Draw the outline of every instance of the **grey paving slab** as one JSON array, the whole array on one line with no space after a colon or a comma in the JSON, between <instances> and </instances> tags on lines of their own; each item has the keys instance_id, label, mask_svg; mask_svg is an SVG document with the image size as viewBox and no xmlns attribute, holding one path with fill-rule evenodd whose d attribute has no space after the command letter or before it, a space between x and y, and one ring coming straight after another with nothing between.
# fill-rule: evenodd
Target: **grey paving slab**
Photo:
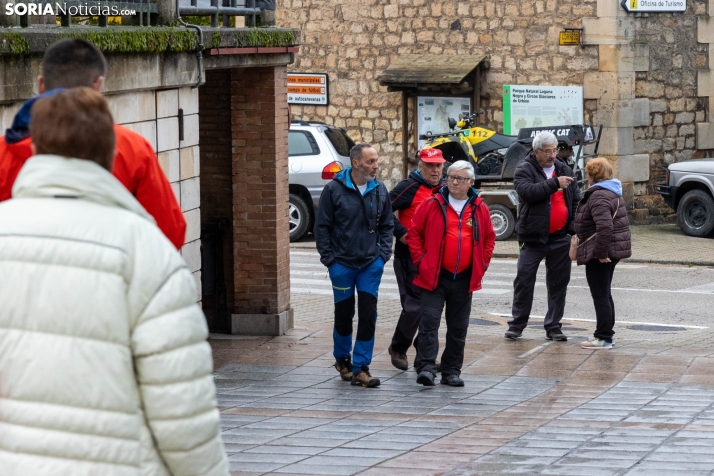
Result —
<instances>
[{"instance_id":1,"label":"grey paving slab","mask_svg":"<svg viewBox=\"0 0 714 476\"><path fill-rule=\"evenodd\" d=\"M261 463L288 464L295 463L310 457L309 455L274 453L269 454L252 452L250 453L242 452L233 454L228 457L229 462Z\"/></svg>"},{"instance_id":2,"label":"grey paving slab","mask_svg":"<svg viewBox=\"0 0 714 476\"><path fill-rule=\"evenodd\" d=\"M256 447L252 444L229 443L224 442L224 448L228 454L240 452L249 449Z\"/></svg>"},{"instance_id":3,"label":"grey paving slab","mask_svg":"<svg viewBox=\"0 0 714 476\"><path fill-rule=\"evenodd\" d=\"M648 461L646 460L639 463L637 468L644 469L649 469L652 473L650 474L669 474L670 471L705 471L710 472L714 470L714 464L709 463L689 462L682 462Z\"/></svg>"},{"instance_id":4,"label":"grey paving slab","mask_svg":"<svg viewBox=\"0 0 714 476\"><path fill-rule=\"evenodd\" d=\"M580 468L576 469L571 466L561 465L556 463L555 464L543 469L539 474L553 476L573 476L577 475L588 476L618 476L622 474L624 470L617 468L603 468L595 464L586 469ZM651 473L647 476L653 476Z\"/></svg>"},{"instance_id":5,"label":"grey paving slab","mask_svg":"<svg viewBox=\"0 0 714 476\"><path fill-rule=\"evenodd\" d=\"M240 428L229 430L222 433L222 438L225 443L252 444L254 445L263 444L297 432L299 430L279 430L255 429L251 430Z\"/></svg>"},{"instance_id":6,"label":"grey paving slab","mask_svg":"<svg viewBox=\"0 0 714 476\"><path fill-rule=\"evenodd\" d=\"M229 469L232 471L240 471L245 472L264 473L273 471L285 465L284 464L278 463L255 463L241 462L235 461L233 462L229 462Z\"/></svg>"},{"instance_id":7,"label":"grey paving slab","mask_svg":"<svg viewBox=\"0 0 714 476\"><path fill-rule=\"evenodd\" d=\"M368 449L352 448L340 447L325 452L320 455L325 456L330 456L346 458L346 459L355 458L358 460L362 457L368 457L381 458L385 460L404 454L406 452L390 449Z\"/></svg>"},{"instance_id":8,"label":"grey paving slab","mask_svg":"<svg viewBox=\"0 0 714 476\"><path fill-rule=\"evenodd\" d=\"M425 443L405 442L390 441L388 447L384 441L383 441L361 439L342 444L341 447L346 448L369 449L383 449L387 447L391 450L395 450L406 451L414 449L423 445Z\"/></svg>"},{"instance_id":9,"label":"grey paving slab","mask_svg":"<svg viewBox=\"0 0 714 476\"><path fill-rule=\"evenodd\" d=\"M706 470L692 470L690 471L682 470L669 469L665 472L667 476L710 476L711 472ZM647 466L643 467L638 466L629 470L624 474L627 476L651 476L657 473L654 473L652 468Z\"/></svg>"},{"instance_id":10,"label":"grey paving slab","mask_svg":"<svg viewBox=\"0 0 714 476\"><path fill-rule=\"evenodd\" d=\"M636 459L629 460L625 459L614 459L590 458L575 456L568 456L558 460L558 464L562 466L568 466L573 468L573 474L577 474L592 467L626 469L630 468L637 463Z\"/></svg>"},{"instance_id":11,"label":"grey paving slab","mask_svg":"<svg viewBox=\"0 0 714 476\"><path fill-rule=\"evenodd\" d=\"M311 475L331 475L342 476L353 475L366 470L368 466L361 467L359 466L340 466L336 465L330 466L315 466L314 464L301 462L301 463L291 465L283 467L276 471L278 473L306 474Z\"/></svg>"},{"instance_id":12,"label":"grey paving slab","mask_svg":"<svg viewBox=\"0 0 714 476\"><path fill-rule=\"evenodd\" d=\"M499 453L494 452L478 459L472 467L479 470L482 464L500 464L503 471L513 466L518 467L525 465L548 465L553 463L563 456L560 454L546 455L548 454L533 454L529 455L525 454Z\"/></svg>"},{"instance_id":13,"label":"grey paving slab","mask_svg":"<svg viewBox=\"0 0 714 476\"><path fill-rule=\"evenodd\" d=\"M288 437L271 440L274 445L296 446L317 447L322 447L328 449L336 447L352 441L352 439L342 439L320 438Z\"/></svg>"},{"instance_id":14,"label":"grey paving slab","mask_svg":"<svg viewBox=\"0 0 714 476\"><path fill-rule=\"evenodd\" d=\"M307 447L276 445L270 444L258 446L245 450L245 452L250 453L279 454L304 455L311 456L325 451L325 448L321 447Z\"/></svg>"}]
</instances>

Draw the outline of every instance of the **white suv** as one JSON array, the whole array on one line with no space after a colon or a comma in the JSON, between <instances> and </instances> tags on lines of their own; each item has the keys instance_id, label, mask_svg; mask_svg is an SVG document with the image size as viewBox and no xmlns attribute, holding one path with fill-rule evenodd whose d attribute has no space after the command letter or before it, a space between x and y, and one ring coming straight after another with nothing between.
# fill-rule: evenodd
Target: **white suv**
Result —
<instances>
[{"instance_id":1,"label":"white suv","mask_svg":"<svg viewBox=\"0 0 714 476\"><path fill-rule=\"evenodd\" d=\"M290 126L288 139L289 153L289 212L290 242L300 239L313 229L315 214L323 188L337 173L350 166L349 151L355 144L342 129L319 122L293 120Z\"/></svg>"}]
</instances>

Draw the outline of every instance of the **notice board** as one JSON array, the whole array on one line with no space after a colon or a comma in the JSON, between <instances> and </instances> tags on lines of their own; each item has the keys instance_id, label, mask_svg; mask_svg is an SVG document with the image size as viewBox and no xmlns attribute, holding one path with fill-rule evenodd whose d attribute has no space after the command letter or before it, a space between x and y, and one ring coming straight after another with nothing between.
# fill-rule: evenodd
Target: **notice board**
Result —
<instances>
[{"instance_id":1,"label":"notice board","mask_svg":"<svg viewBox=\"0 0 714 476\"><path fill-rule=\"evenodd\" d=\"M417 137L423 134L433 134L449 132L448 119L450 117L458 121L460 114L468 115L471 107L471 102L470 98L458 97L427 97L419 96L417 100ZM418 147L420 150L425 141L420 139L418 143Z\"/></svg>"},{"instance_id":2,"label":"notice board","mask_svg":"<svg viewBox=\"0 0 714 476\"><path fill-rule=\"evenodd\" d=\"M520 128L528 127L542 127L562 125L583 124L583 94L581 86L547 86L525 85L503 85L503 101L504 135L517 135Z\"/></svg>"}]
</instances>

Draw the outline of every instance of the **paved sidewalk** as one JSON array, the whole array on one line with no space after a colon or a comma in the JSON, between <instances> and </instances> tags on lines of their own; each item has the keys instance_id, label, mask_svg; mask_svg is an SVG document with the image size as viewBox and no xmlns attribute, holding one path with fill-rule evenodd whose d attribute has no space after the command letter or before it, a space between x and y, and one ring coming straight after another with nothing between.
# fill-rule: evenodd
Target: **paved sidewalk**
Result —
<instances>
[{"instance_id":1,"label":"paved sidewalk","mask_svg":"<svg viewBox=\"0 0 714 476\"><path fill-rule=\"evenodd\" d=\"M392 367L385 349L392 329L379 326L372 374L383 380L379 389L361 389L340 380L332 366L330 324L301 326L279 338L214 336L212 340L226 446L234 475L250 474L481 475L501 474L622 475L710 475L714 467L714 349L678 349L619 343L610 351L590 351L579 348L578 342L556 343L545 341L539 333L514 343L497 336L483 336L479 324L470 327L462 377L467 381L463 389L440 386L425 388L416 384L414 371L401 372Z\"/></svg>"},{"instance_id":2,"label":"paved sidewalk","mask_svg":"<svg viewBox=\"0 0 714 476\"><path fill-rule=\"evenodd\" d=\"M503 339L507 319L485 314L483 306L473 306L462 374L467 386L425 388L415 383L416 373L394 370L386 351L399 313L399 300L385 297L394 290L386 283L381 294L372 374L383 380L380 389L361 389L340 380L332 365L332 299L330 294L292 294L296 328L282 337L211 336L226 447L234 474L247 474L488 475L492 474L639 475L712 475L714 469L714 329L659 327L645 332L638 326L619 324L613 350L587 351L578 346L594 331L594 322L564 320L564 331L571 339L565 343L546 341L540 322L534 320L517 343ZM296 251L291 253L296 271L325 274L308 264L315 252ZM296 279L293 286L307 286L313 281Z\"/></svg>"},{"instance_id":3,"label":"paved sidewalk","mask_svg":"<svg viewBox=\"0 0 714 476\"><path fill-rule=\"evenodd\" d=\"M593 333L595 323L575 320L563 321L569 342L546 341L540 322L535 319L517 342L503 339L507 319L485 314L481 306L473 306L462 375L467 385L462 388L419 386L413 369L403 372L394 368L386 351L399 313L399 300L385 297L396 292L386 282L380 294L375 353L370 372L383 381L378 389L362 389L341 381L332 365L332 297L310 284L325 272L309 265L315 242L292 244L296 278L293 286L313 286L314 293L293 293L291 300L295 315L295 329L280 338L211 335L224 440L234 475L290 474L367 475L592 475L714 475L714 328L657 328L645 332L637 326L619 325L614 349L593 351L580 348L579 343ZM675 226L633 227L636 259L664 262L707 263L714 258L714 241L685 237ZM497 251L505 254L517 244L511 241L498 243ZM439 348L443 349L445 333L441 329Z\"/></svg>"}]
</instances>

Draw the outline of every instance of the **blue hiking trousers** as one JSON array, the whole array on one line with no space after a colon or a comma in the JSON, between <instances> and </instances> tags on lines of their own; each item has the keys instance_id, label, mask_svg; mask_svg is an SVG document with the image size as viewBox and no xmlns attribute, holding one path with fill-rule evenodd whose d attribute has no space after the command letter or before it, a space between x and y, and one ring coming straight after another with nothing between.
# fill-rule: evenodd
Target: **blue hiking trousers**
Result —
<instances>
[{"instance_id":1,"label":"blue hiking trousers","mask_svg":"<svg viewBox=\"0 0 714 476\"><path fill-rule=\"evenodd\" d=\"M364 269L351 268L337 263L332 264L328 269L333 288L335 307L335 321L333 334L334 346L333 354L336 360L347 358L352 354L352 364L355 371L362 369L367 370L373 356L375 330L377 315L377 307L378 291L385 264L383 258L379 257ZM358 318L357 333L353 352L352 345L353 321L355 313L355 288L358 296Z\"/></svg>"}]
</instances>

